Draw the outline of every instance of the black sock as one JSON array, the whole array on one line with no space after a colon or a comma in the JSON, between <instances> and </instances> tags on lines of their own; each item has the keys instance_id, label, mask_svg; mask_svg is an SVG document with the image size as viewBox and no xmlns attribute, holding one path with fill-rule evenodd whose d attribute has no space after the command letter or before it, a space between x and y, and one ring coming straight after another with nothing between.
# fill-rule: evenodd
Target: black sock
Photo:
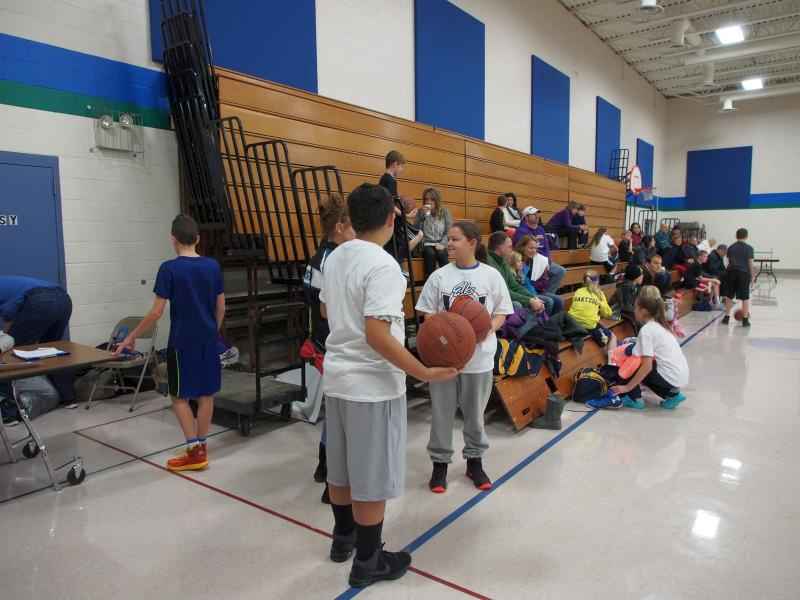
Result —
<instances>
[{"instance_id":1,"label":"black sock","mask_svg":"<svg viewBox=\"0 0 800 600\"><path fill-rule=\"evenodd\" d=\"M332 509L335 521L334 533L341 535L349 535L354 530L355 526L352 509L352 505L341 505L331 504Z\"/></svg>"},{"instance_id":2,"label":"black sock","mask_svg":"<svg viewBox=\"0 0 800 600\"><path fill-rule=\"evenodd\" d=\"M318 455L319 461L322 465L326 463L326 446L320 442L319 447L319 451Z\"/></svg>"},{"instance_id":3,"label":"black sock","mask_svg":"<svg viewBox=\"0 0 800 600\"><path fill-rule=\"evenodd\" d=\"M381 542L383 522L378 524L368 526L356 524L357 531L356 538L356 556L357 560L364 561L372 557L379 548Z\"/></svg>"}]
</instances>

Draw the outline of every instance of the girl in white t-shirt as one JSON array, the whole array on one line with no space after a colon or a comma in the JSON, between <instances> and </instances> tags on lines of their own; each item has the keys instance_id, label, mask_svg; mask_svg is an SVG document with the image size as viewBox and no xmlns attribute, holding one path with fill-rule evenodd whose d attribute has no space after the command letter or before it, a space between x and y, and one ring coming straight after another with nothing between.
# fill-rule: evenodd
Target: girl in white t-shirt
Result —
<instances>
[{"instance_id":1,"label":"girl in white t-shirt","mask_svg":"<svg viewBox=\"0 0 800 600\"><path fill-rule=\"evenodd\" d=\"M612 237L607 232L607 228L601 227L595 234L590 244L590 259L593 264L603 265L607 273L613 272L617 261L617 247Z\"/></svg>"},{"instance_id":2,"label":"girl in white t-shirt","mask_svg":"<svg viewBox=\"0 0 800 600\"><path fill-rule=\"evenodd\" d=\"M642 357L641 366L626 383L612 387L612 393L620 396L625 407L643 409L645 405L642 399L640 384L644 384L662 399L660 406L666 409L674 409L687 398L680 390L689 383L689 367L684 355L666 320L664 303L659 294L654 293L645 286L636 301L635 316L638 322L643 323L638 335L632 354Z\"/></svg>"},{"instance_id":3,"label":"girl in white t-shirt","mask_svg":"<svg viewBox=\"0 0 800 600\"><path fill-rule=\"evenodd\" d=\"M457 296L466 295L483 304L492 318L492 328L484 340L479 340L473 356L456 378L446 382L430 382L432 422L428 451L433 463L433 470L429 486L434 493L443 493L447 486L447 469L453 454L452 436L457 407L461 409L463 416L464 457L467 462L466 474L480 490L490 489L492 484L482 467L482 456L490 445L484 427L484 413L492 389L494 360L497 344L495 333L504 323L506 316L514 312L509 291L499 271L480 261L486 257L486 252L480 241L480 231L473 222L459 221L453 224L448 233L448 251L456 260L436 270L426 281L415 309L425 315L446 311Z\"/></svg>"}]
</instances>

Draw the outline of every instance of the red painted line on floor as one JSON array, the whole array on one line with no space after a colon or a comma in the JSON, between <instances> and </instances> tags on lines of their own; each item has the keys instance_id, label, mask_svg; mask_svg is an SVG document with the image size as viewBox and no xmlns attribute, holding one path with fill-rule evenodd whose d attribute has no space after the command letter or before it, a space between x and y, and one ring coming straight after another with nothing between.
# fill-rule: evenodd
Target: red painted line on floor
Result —
<instances>
[{"instance_id":1,"label":"red painted line on floor","mask_svg":"<svg viewBox=\"0 0 800 600\"><path fill-rule=\"evenodd\" d=\"M294 518L223 489L189 476L182 472L174 472L155 462L88 435L82 431L74 431L75 434L146 464L195 484L292 524L313 532L330 539L332 537L330 533L298 520ZM419 575L471 597L483 600L491 600L490 598L455 583L414 567L410 567L409 570Z\"/></svg>"}]
</instances>

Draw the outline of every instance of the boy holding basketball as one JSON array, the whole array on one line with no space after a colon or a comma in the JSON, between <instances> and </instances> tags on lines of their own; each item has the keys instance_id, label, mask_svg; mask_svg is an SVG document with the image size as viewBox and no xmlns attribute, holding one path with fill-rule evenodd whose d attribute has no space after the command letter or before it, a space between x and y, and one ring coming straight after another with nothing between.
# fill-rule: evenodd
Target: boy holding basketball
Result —
<instances>
[{"instance_id":1,"label":"boy holding basketball","mask_svg":"<svg viewBox=\"0 0 800 600\"><path fill-rule=\"evenodd\" d=\"M382 580L392 580L403 576L411 563L411 556L404 552L382 551L381 538L386 500L400 496L404 490L406 439L406 372L422 381L443 381L457 376L455 368L426 368L404 347L405 329L403 306L407 283L397 262L381 248L393 235L395 218L394 203L389 191L378 185L362 184L348 196L348 213L357 238L339 246L327 259L319 298L331 332L326 341L323 385L326 401L328 487L335 522L330 557L335 562L345 562L356 552L349 578L350 586L363 587Z\"/></svg>"},{"instance_id":2,"label":"boy holding basketball","mask_svg":"<svg viewBox=\"0 0 800 600\"><path fill-rule=\"evenodd\" d=\"M731 245L727 250L728 266L722 282L721 296L725 298L725 315L721 323L727 325L730 320L730 314L733 307L734 299L742 300L742 327L750 327L750 289L755 273L753 265L754 259L754 252L753 247L747 244L748 232L746 228L739 228L736 233L737 242Z\"/></svg>"},{"instance_id":3,"label":"boy holding basketball","mask_svg":"<svg viewBox=\"0 0 800 600\"><path fill-rule=\"evenodd\" d=\"M196 249L199 239L198 225L190 216L178 215L172 222L171 237L177 258L161 263L154 286L155 300L149 313L115 350L116 356L134 348L135 340L144 331L148 331L161 317L168 300L170 304L170 330L167 351L168 389L173 401L173 408L186 440L186 454L168 460L167 468L172 471L201 470L208 466L206 440L213 413L213 395L219 391L221 383L221 365L217 345L218 333L225 315L225 301L221 268L215 260L198 255ZM198 407L196 420L189 404L189 399L196 399Z\"/></svg>"},{"instance_id":4,"label":"boy holding basketball","mask_svg":"<svg viewBox=\"0 0 800 600\"><path fill-rule=\"evenodd\" d=\"M479 303L491 318L491 327L478 342L472 357L455 379L430 383L432 419L428 452L434 465L429 485L432 492L441 493L446 491L448 463L452 462L453 448L452 437L457 408L461 409L463 417L464 458L467 462L466 475L479 490L489 490L493 484L483 469L482 456L490 445L484 426L484 412L490 396L493 383L494 358L497 346L495 332L514 311L510 294L503 278L497 270L479 261L479 257L486 260L486 252L481 243L479 228L473 222L459 221L453 224L448 233L448 250L456 260L436 270L426 281L416 307L420 313L428 315L449 310L457 298L465 296Z\"/></svg>"}]
</instances>

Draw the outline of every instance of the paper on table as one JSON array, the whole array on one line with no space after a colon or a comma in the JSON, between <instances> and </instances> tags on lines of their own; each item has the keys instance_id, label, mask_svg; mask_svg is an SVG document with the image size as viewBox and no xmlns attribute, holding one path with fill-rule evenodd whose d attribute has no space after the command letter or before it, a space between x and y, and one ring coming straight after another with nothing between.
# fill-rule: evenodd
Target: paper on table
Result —
<instances>
[{"instance_id":1,"label":"paper on table","mask_svg":"<svg viewBox=\"0 0 800 600\"><path fill-rule=\"evenodd\" d=\"M56 348L48 347L40 347L35 350L29 351L17 350L13 350L13 354L17 357L23 360L33 360L58 356L66 354L67 353Z\"/></svg>"}]
</instances>

